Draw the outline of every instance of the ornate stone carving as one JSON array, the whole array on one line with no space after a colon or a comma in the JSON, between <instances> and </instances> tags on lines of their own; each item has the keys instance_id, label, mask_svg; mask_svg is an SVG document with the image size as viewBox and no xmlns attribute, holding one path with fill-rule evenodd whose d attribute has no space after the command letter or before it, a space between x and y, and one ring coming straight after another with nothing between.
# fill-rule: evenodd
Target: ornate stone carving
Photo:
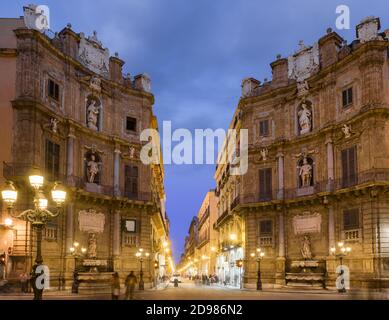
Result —
<instances>
[{"instance_id":1,"label":"ornate stone carving","mask_svg":"<svg viewBox=\"0 0 389 320\"><path fill-rule=\"evenodd\" d=\"M305 212L301 215L297 215L293 217L293 222L294 234L296 235L301 234L316 233L320 233L321 229L321 223L322 221L321 214L316 212L317 213L310 214L310 212Z\"/></svg>"},{"instance_id":2,"label":"ornate stone carving","mask_svg":"<svg viewBox=\"0 0 389 320\"><path fill-rule=\"evenodd\" d=\"M55 118L51 118L50 121L51 130L53 133L57 133L58 129L58 126L59 120Z\"/></svg>"},{"instance_id":3,"label":"ornate stone carving","mask_svg":"<svg viewBox=\"0 0 389 320\"><path fill-rule=\"evenodd\" d=\"M351 129L351 125L343 124L342 129L342 133L343 131L344 137L345 139L350 138L352 134Z\"/></svg>"},{"instance_id":4,"label":"ornate stone carving","mask_svg":"<svg viewBox=\"0 0 389 320\"><path fill-rule=\"evenodd\" d=\"M319 64L319 50L317 42L311 47L306 47L302 41L299 42L300 48L295 54L288 57L288 74L289 78L296 80L298 83L303 82L308 78L315 72L318 70Z\"/></svg>"},{"instance_id":5,"label":"ornate stone carving","mask_svg":"<svg viewBox=\"0 0 389 320\"><path fill-rule=\"evenodd\" d=\"M92 76L90 79L89 85L91 89L97 92L101 92L101 79L95 76Z\"/></svg>"},{"instance_id":6,"label":"ornate stone carving","mask_svg":"<svg viewBox=\"0 0 389 320\"><path fill-rule=\"evenodd\" d=\"M45 6L38 6L33 4L29 4L29 5L23 7L24 18L24 22L27 28L37 30L41 32L45 32L44 31L49 29L49 12L45 12L48 8Z\"/></svg>"},{"instance_id":7,"label":"ornate stone carving","mask_svg":"<svg viewBox=\"0 0 389 320\"><path fill-rule=\"evenodd\" d=\"M83 33L80 33L79 55L79 59L82 64L86 67L92 71L105 77L108 77L109 73L109 51L107 48L103 49L100 42L97 38L95 31L93 36L86 39Z\"/></svg>"},{"instance_id":8,"label":"ornate stone carving","mask_svg":"<svg viewBox=\"0 0 389 320\"><path fill-rule=\"evenodd\" d=\"M380 30L380 22L379 18L376 18L371 16L362 20L359 25L356 26L356 30L357 36L361 43L364 43L373 40L382 39L382 37L378 35L378 31Z\"/></svg>"},{"instance_id":9,"label":"ornate stone carving","mask_svg":"<svg viewBox=\"0 0 389 320\"><path fill-rule=\"evenodd\" d=\"M80 231L91 233L102 233L104 230L105 219L105 215L102 213L97 213L96 210L90 209L89 210L85 210L79 211L78 218Z\"/></svg>"},{"instance_id":10,"label":"ornate stone carving","mask_svg":"<svg viewBox=\"0 0 389 320\"><path fill-rule=\"evenodd\" d=\"M266 148L262 148L260 151L260 155L263 161L266 161L267 159L268 153L268 149Z\"/></svg>"}]
</instances>

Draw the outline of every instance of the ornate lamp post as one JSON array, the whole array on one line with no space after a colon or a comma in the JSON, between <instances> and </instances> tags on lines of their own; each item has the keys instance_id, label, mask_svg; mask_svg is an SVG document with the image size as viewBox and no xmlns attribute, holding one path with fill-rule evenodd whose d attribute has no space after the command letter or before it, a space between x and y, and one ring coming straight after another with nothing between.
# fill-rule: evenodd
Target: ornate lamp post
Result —
<instances>
[{"instance_id":1,"label":"ornate lamp post","mask_svg":"<svg viewBox=\"0 0 389 320\"><path fill-rule=\"evenodd\" d=\"M341 267L339 277L340 275L341 279L340 281L341 287L337 289L339 293L346 293L346 285L344 281L344 274L345 272L343 268L343 258L348 255L351 251L352 250L351 247L346 246L345 247L343 242L338 242L339 253L336 253L337 250L336 247L332 247L330 250L331 252L335 257L340 259L340 265Z\"/></svg>"},{"instance_id":2,"label":"ornate lamp post","mask_svg":"<svg viewBox=\"0 0 389 320\"><path fill-rule=\"evenodd\" d=\"M251 257L256 259L258 265L257 274L257 290L262 290L261 272L261 261L265 254L260 248L257 248L255 254L254 252L250 254Z\"/></svg>"},{"instance_id":3,"label":"ornate lamp post","mask_svg":"<svg viewBox=\"0 0 389 320\"><path fill-rule=\"evenodd\" d=\"M144 257L149 258L150 254L148 252L144 252L144 251L141 247L138 252L135 254L138 259L139 259L140 263L140 277L139 286L139 290L144 290L143 270L143 262Z\"/></svg>"},{"instance_id":4,"label":"ornate lamp post","mask_svg":"<svg viewBox=\"0 0 389 320\"><path fill-rule=\"evenodd\" d=\"M34 191L34 209L28 209L18 214L14 213L12 210L17 199L17 192L12 181L7 181L7 188L1 192L3 200L6 204L10 215L14 217L31 223L36 232L37 240L37 249L35 263L32 269L32 285L34 293L34 300L41 300L44 288L44 283L36 283L39 281L38 277L44 275L43 260L41 252L42 230L47 221L59 215L61 209L66 199L66 192L61 187L59 183L55 183L54 187L51 191L52 200L56 203L56 211L52 212L47 209L48 205L48 201L44 195L42 189L44 182L44 177L38 174L29 176L29 180L30 184Z\"/></svg>"}]
</instances>

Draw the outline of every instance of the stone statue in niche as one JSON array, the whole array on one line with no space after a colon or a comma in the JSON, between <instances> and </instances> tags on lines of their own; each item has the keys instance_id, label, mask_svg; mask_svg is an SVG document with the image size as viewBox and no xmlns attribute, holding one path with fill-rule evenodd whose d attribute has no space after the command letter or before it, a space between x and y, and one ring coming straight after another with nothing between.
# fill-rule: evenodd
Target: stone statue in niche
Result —
<instances>
[{"instance_id":1,"label":"stone statue in niche","mask_svg":"<svg viewBox=\"0 0 389 320\"><path fill-rule=\"evenodd\" d=\"M92 233L89 234L88 245L88 258L94 259L97 258L97 241L96 234Z\"/></svg>"},{"instance_id":2,"label":"stone statue in niche","mask_svg":"<svg viewBox=\"0 0 389 320\"><path fill-rule=\"evenodd\" d=\"M312 166L308 161L307 157L306 156L303 158L303 162L302 164L299 168L299 174L301 181L301 186L303 187L307 187L311 186L312 182Z\"/></svg>"},{"instance_id":3,"label":"stone statue in niche","mask_svg":"<svg viewBox=\"0 0 389 320\"><path fill-rule=\"evenodd\" d=\"M302 242L301 252L302 256L305 260L310 260L312 259L311 244L310 240L308 236L309 235L304 235Z\"/></svg>"},{"instance_id":4,"label":"stone statue in niche","mask_svg":"<svg viewBox=\"0 0 389 320\"><path fill-rule=\"evenodd\" d=\"M86 100L86 123L89 129L96 130L96 131L100 129L101 108L101 104L100 99L93 95L89 95Z\"/></svg>"},{"instance_id":5,"label":"stone statue in niche","mask_svg":"<svg viewBox=\"0 0 389 320\"><path fill-rule=\"evenodd\" d=\"M96 160L96 158L94 154L93 153L90 157L90 160L87 162L88 178L89 183L94 183L95 181L95 179L98 174L100 170L99 168L99 164Z\"/></svg>"},{"instance_id":6,"label":"stone statue in niche","mask_svg":"<svg viewBox=\"0 0 389 320\"><path fill-rule=\"evenodd\" d=\"M300 134L304 134L310 132L312 128L312 113L308 105L305 101L303 101L298 112L299 132Z\"/></svg>"}]
</instances>

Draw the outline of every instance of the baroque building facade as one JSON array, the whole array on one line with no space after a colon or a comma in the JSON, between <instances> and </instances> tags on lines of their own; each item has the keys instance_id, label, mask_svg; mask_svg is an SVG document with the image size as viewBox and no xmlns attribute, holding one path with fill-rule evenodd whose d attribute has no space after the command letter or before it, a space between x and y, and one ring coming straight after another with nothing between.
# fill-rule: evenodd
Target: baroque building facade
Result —
<instances>
[{"instance_id":1,"label":"baroque building facade","mask_svg":"<svg viewBox=\"0 0 389 320\"><path fill-rule=\"evenodd\" d=\"M71 286L74 271L84 269L82 260L95 259L100 271L118 272L123 279L131 270L139 273L140 264L135 254L141 248L150 254L147 260L143 262L145 286L151 286L169 270L163 243L169 242L169 222L165 208L164 173L163 164L143 164L139 157L143 143L140 139L141 131L149 128L158 129L157 121L152 109L154 98L151 92L150 79L145 73L133 78L122 74L123 60L116 54L110 57L108 49L103 47L95 32L89 37L72 30L70 24L52 37L30 27L29 16L15 19L0 19L0 64L2 72L0 78L1 164L2 168L1 185L7 180L12 180L20 193L15 210L20 211L32 205L32 196L26 179L33 168L40 170L49 186L56 181L62 182L67 190L68 198L63 212L45 226L42 247L44 261L50 270L50 284L62 288ZM29 223L15 220L11 225L6 208L3 203L0 232L6 241L2 241L0 250L7 253L7 279L16 279L21 272L29 272L35 255L35 235ZM78 258L73 254L74 242L87 249L84 259Z\"/></svg>"},{"instance_id":2,"label":"baroque building facade","mask_svg":"<svg viewBox=\"0 0 389 320\"><path fill-rule=\"evenodd\" d=\"M349 271L351 287L366 287L385 283L389 278L389 205L387 198L389 175L389 139L388 134L389 86L388 31L380 32L380 19L371 17L362 21L356 28L357 38L349 44L331 29L312 46L305 46L302 41L298 50L286 59L279 56L271 63L273 79L264 83L252 78L242 80L242 97L229 127L236 130L248 129L248 172L242 175L230 175L232 164L218 164L215 176L219 198L218 210L219 214L215 227L219 232L219 261L217 268L239 269L230 272L229 283L236 285L240 274L245 287L255 287L257 280L257 263L253 253L260 248L265 254L261 263L262 281L265 286L313 286L334 287L339 273L339 244L352 248L342 260ZM239 268L234 262L243 259L243 266Z\"/></svg>"}]
</instances>

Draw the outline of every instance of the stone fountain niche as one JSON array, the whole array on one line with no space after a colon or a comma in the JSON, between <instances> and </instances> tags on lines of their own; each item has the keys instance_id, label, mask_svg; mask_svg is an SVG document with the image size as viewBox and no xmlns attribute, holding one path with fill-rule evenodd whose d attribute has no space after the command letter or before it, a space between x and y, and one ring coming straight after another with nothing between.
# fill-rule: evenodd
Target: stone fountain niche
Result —
<instances>
[{"instance_id":1,"label":"stone fountain niche","mask_svg":"<svg viewBox=\"0 0 389 320\"><path fill-rule=\"evenodd\" d=\"M301 258L299 259L289 261L287 265L286 280L287 286L296 287L323 288L325 281L325 261L315 259L312 249L311 242L311 234L320 233L321 223L321 215L318 213L310 214L310 212L306 212L301 215L298 215L293 218L293 222L294 234L300 239L301 243L300 250Z\"/></svg>"},{"instance_id":2,"label":"stone fountain niche","mask_svg":"<svg viewBox=\"0 0 389 320\"><path fill-rule=\"evenodd\" d=\"M100 259L98 255L97 244L97 240L100 234L104 233L105 215L102 213L98 213L94 210L90 210L86 211L80 211L78 215L80 231L88 234L88 240L87 255L82 261L82 267L77 278L79 283L78 292L82 294L97 293L109 293L111 290L111 283L113 272L107 272L108 262L106 259Z\"/></svg>"}]
</instances>

